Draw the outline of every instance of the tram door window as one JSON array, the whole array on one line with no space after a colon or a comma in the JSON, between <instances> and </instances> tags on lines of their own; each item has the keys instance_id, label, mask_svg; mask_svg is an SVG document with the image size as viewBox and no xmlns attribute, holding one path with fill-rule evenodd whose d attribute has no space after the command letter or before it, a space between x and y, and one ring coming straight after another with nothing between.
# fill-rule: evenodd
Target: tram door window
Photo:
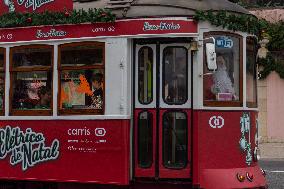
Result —
<instances>
[{"instance_id":1,"label":"tram door window","mask_svg":"<svg viewBox=\"0 0 284 189\"><path fill-rule=\"evenodd\" d=\"M191 105L190 86L191 70L190 54L187 48L187 44L158 44L136 45L135 54L135 90L134 97L135 101L134 114L135 118L134 123L134 136L135 142L134 159L135 169L134 173L135 177L166 179L183 178L190 178L190 132L190 127Z\"/></svg>"}]
</instances>

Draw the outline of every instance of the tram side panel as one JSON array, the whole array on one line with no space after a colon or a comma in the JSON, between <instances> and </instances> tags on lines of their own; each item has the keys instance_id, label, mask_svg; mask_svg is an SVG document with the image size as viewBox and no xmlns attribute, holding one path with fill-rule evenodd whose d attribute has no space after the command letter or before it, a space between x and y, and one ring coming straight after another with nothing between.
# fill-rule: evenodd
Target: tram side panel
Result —
<instances>
[{"instance_id":1,"label":"tram side panel","mask_svg":"<svg viewBox=\"0 0 284 189\"><path fill-rule=\"evenodd\" d=\"M1 137L1 158L4 158L0 162L1 170L0 175L1 179L26 180L86 182L97 183L127 185L129 182L129 120L114 120L72 121L46 120L44 121L1 121L0 125L1 129L0 133Z\"/></svg>"},{"instance_id":2,"label":"tram side panel","mask_svg":"<svg viewBox=\"0 0 284 189\"><path fill-rule=\"evenodd\" d=\"M216 188L251 188L263 186L266 184L265 179L254 157L254 151L257 144L256 137L257 112L251 111L199 111L194 113L198 121L196 128L198 133L198 146L194 146L198 148L196 160L198 161L198 171L196 168L194 172L199 174L194 176L194 181L199 180L199 185L203 188L208 188L212 189ZM244 181L239 181L237 177L238 175L246 177ZM253 178L249 180L248 175Z\"/></svg>"},{"instance_id":3,"label":"tram side panel","mask_svg":"<svg viewBox=\"0 0 284 189\"><path fill-rule=\"evenodd\" d=\"M123 38L105 39L106 52L105 69L105 107L103 115L75 116L65 116L57 115L46 119L42 116L38 118L24 116L22 121L19 117L3 119L0 122L0 179L11 180L22 180L68 182L93 183L102 184L129 185L130 155L130 117L128 114L130 105L128 105L127 100L128 83L127 76L128 71L127 58L127 40Z\"/></svg>"}]
</instances>

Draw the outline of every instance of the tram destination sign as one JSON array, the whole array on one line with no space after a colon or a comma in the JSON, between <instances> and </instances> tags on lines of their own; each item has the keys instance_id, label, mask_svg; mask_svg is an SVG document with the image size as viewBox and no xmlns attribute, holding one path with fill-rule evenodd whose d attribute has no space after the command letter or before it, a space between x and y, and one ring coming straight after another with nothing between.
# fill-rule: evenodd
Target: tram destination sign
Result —
<instances>
[{"instance_id":1,"label":"tram destination sign","mask_svg":"<svg viewBox=\"0 0 284 189\"><path fill-rule=\"evenodd\" d=\"M197 24L191 20L152 20L126 20L118 21L114 23L104 23L88 24L68 25L46 26L25 27L19 28L0 29L0 43L18 42L46 40L59 39L57 40L78 38L87 37L106 37L119 36L154 35L162 35L175 34L179 35L183 34L188 35L197 33Z\"/></svg>"},{"instance_id":2,"label":"tram destination sign","mask_svg":"<svg viewBox=\"0 0 284 189\"><path fill-rule=\"evenodd\" d=\"M73 8L73 1L71 0L0 0L0 14L10 13L15 12L43 12L48 10L49 11L57 11L72 10Z\"/></svg>"}]
</instances>

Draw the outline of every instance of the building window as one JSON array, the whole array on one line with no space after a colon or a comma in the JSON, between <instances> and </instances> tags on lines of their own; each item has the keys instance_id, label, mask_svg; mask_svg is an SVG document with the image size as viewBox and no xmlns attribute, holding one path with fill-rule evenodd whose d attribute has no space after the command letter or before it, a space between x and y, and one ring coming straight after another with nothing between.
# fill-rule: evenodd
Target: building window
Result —
<instances>
[{"instance_id":1,"label":"building window","mask_svg":"<svg viewBox=\"0 0 284 189\"><path fill-rule=\"evenodd\" d=\"M164 49L163 54L163 98L165 103L172 105L180 105L186 103L188 99L187 96L188 87L187 83L188 79L187 70L187 60L188 58L187 49L183 47L168 47Z\"/></svg>"},{"instance_id":2,"label":"building window","mask_svg":"<svg viewBox=\"0 0 284 189\"><path fill-rule=\"evenodd\" d=\"M142 104L150 104L153 100L153 56L153 52L152 48L148 47L144 47L139 50L138 64L139 66L138 75L138 79L139 83L138 84L139 102Z\"/></svg>"},{"instance_id":3,"label":"building window","mask_svg":"<svg viewBox=\"0 0 284 189\"><path fill-rule=\"evenodd\" d=\"M85 42L83 43L76 43L64 44L59 46L59 74L60 78L59 85L59 92L60 96L59 101L59 112L61 115L68 114L104 114L104 91L105 87L104 72L104 54L105 50L104 43L96 42Z\"/></svg>"},{"instance_id":4,"label":"building window","mask_svg":"<svg viewBox=\"0 0 284 189\"><path fill-rule=\"evenodd\" d=\"M211 32L205 34L204 38L214 37L216 45L216 55L217 71L208 71L207 66L205 48L204 49L204 75L203 79L204 95L204 106L242 106L242 37L238 35L229 33L219 32Z\"/></svg>"},{"instance_id":5,"label":"building window","mask_svg":"<svg viewBox=\"0 0 284 189\"><path fill-rule=\"evenodd\" d=\"M186 167L187 163L188 155L188 138L187 140L188 134L187 136L188 130L187 117L184 112L166 112L163 116L163 135L162 139L163 143L163 165L167 168L181 169Z\"/></svg>"},{"instance_id":6,"label":"building window","mask_svg":"<svg viewBox=\"0 0 284 189\"><path fill-rule=\"evenodd\" d=\"M52 115L52 81L53 51L53 46L45 45L34 45L32 46L20 46L11 48L10 53L10 60L11 64L10 68L11 72L11 99L10 97L11 105L11 115Z\"/></svg>"},{"instance_id":7,"label":"building window","mask_svg":"<svg viewBox=\"0 0 284 189\"><path fill-rule=\"evenodd\" d=\"M257 49L256 51L257 43L256 38L252 37L247 37L246 44L246 52L247 56L246 65L246 97L247 101L246 103L248 108L256 108L257 106L257 92L256 67L256 57Z\"/></svg>"},{"instance_id":8,"label":"building window","mask_svg":"<svg viewBox=\"0 0 284 189\"><path fill-rule=\"evenodd\" d=\"M5 91L5 64L6 60L4 59L6 59L5 54L5 50L4 48L0 48L0 115L4 115L4 107Z\"/></svg>"}]
</instances>

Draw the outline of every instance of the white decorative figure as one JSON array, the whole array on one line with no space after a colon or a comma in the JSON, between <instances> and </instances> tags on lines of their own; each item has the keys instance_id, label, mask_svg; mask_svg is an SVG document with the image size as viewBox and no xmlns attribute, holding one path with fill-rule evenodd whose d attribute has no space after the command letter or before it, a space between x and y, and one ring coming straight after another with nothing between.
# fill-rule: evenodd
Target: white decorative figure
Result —
<instances>
[{"instance_id":1,"label":"white decorative figure","mask_svg":"<svg viewBox=\"0 0 284 189\"><path fill-rule=\"evenodd\" d=\"M268 50L266 47L266 46L269 42L268 38L267 37L263 38L260 42L259 40L259 43L261 47L260 49L259 47L257 54L257 58L266 58L269 51Z\"/></svg>"},{"instance_id":2,"label":"white decorative figure","mask_svg":"<svg viewBox=\"0 0 284 189\"><path fill-rule=\"evenodd\" d=\"M249 143L247 146L247 150L246 161L247 165L249 165L250 166L252 162L252 155L251 150L251 146Z\"/></svg>"},{"instance_id":3,"label":"white decorative figure","mask_svg":"<svg viewBox=\"0 0 284 189\"><path fill-rule=\"evenodd\" d=\"M250 166L252 162L251 141L250 143L250 126L251 128L250 121L250 117L249 113L243 113L242 117L240 118L241 134L241 138L239 142L240 148L242 151L246 152L246 164ZM246 135L248 135L248 140L246 139Z\"/></svg>"},{"instance_id":4,"label":"white decorative figure","mask_svg":"<svg viewBox=\"0 0 284 189\"><path fill-rule=\"evenodd\" d=\"M14 2L11 0L4 0L4 4L9 8L9 12L14 12L15 10Z\"/></svg>"},{"instance_id":5,"label":"white decorative figure","mask_svg":"<svg viewBox=\"0 0 284 189\"><path fill-rule=\"evenodd\" d=\"M234 95L235 93L232 82L228 74L228 73L225 60L223 56L218 56L217 59L217 65L218 67L216 72L214 72L213 76L213 80L214 84L211 89L214 94L223 93L230 93Z\"/></svg>"}]
</instances>

